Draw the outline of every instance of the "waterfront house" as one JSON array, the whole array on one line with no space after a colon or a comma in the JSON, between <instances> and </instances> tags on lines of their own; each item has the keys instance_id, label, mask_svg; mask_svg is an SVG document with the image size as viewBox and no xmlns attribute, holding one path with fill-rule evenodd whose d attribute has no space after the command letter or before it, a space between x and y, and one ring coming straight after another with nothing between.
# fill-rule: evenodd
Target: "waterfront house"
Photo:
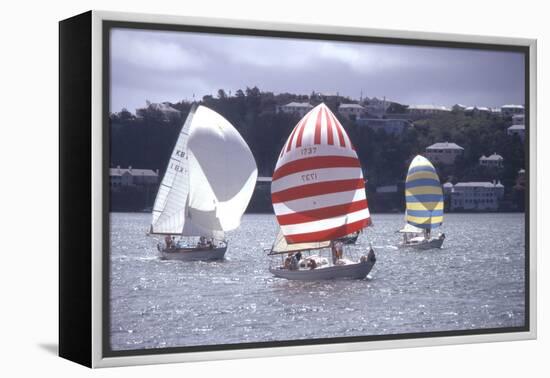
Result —
<instances>
[{"instance_id":1,"label":"waterfront house","mask_svg":"<svg viewBox=\"0 0 550 378\"><path fill-rule=\"evenodd\" d=\"M158 184L159 180L159 173L157 169L156 171L149 169L136 169L131 166L124 168L118 166L115 168L110 168L110 189L118 189L124 187L129 187L150 186Z\"/></svg>"},{"instance_id":2,"label":"waterfront house","mask_svg":"<svg viewBox=\"0 0 550 378\"><path fill-rule=\"evenodd\" d=\"M457 157L462 155L465 149L455 143L445 142L441 143L436 143L427 147L426 150L426 157L433 162L442 164L449 165L454 163Z\"/></svg>"},{"instance_id":3,"label":"waterfront house","mask_svg":"<svg viewBox=\"0 0 550 378\"><path fill-rule=\"evenodd\" d=\"M492 168L502 168L503 164L503 160L504 160L502 156L496 153L493 153L493 154L487 157L488 156L482 155L479 159L479 165Z\"/></svg>"},{"instance_id":4,"label":"waterfront house","mask_svg":"<svg viewBox=\"0 0 550 378\"><path fill-rule=\"evenodd\" d=\"M451 210L476 211L494 211L498 210L499 202L504 196L504 187L500 182L460 182L452 186L450 199Z\"/></svg>"}]
</instances>

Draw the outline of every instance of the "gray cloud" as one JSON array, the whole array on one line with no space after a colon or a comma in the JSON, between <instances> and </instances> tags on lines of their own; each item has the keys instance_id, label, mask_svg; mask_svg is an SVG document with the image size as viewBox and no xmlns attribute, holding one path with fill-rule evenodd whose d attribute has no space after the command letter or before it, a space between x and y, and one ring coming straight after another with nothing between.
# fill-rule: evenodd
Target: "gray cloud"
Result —
<instances>
[{"instance_id":1,"label":"gray cloud","mask_svg":"<svg viewBox=\"0 0 550 378\"><path fill-rule=\"evenodd\" d=\"M119 111L123 106L132 111L144 104L146 99L154 102L188 100L195 94L197 99L207 94L214 94L221 88L232 92L254 86L266 91L308 94L312 91L329 92L359 98L361 91L367 96L385 97L407 104L424 104L451 105L455 103L492 107L508 103L524 104L524 57L518 53L461 49L440 48L258 37L235 36L180 32L169 32L115 29L111 36L111 111Z\"/></svg>"}]
</instances>

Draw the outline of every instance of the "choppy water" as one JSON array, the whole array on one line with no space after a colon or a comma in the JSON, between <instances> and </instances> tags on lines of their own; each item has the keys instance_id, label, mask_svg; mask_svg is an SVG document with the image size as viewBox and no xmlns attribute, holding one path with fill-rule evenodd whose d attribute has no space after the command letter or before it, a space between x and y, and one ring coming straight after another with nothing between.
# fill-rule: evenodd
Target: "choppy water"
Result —
<instances>
[{"instance_id":1,"label":"choppy water","mask_svg":"<svg viewBox=\"0 0 550 378\"><path fill-rule=\"evenodd\" d=\"M356 250L367 249L371 241L377 254L377 262L367 280L315 282L296 282L272 277L268 270L268 260L262 249L270 247L276 233L276 221L272 215L245 215L240 229L228 234L230 245L224 262L191 262L163 261L157 258L155 239L145 235L150 219L148 214L111 213L111 345L114 350L119 350L333 337L520 326L524 325L524 214L446 214L444 231L447 237L442 250L420 251L396 249L399 236L394 232L402 226L402 215L374 215L375 225L360 236Z\"/></svg>"}]
</instances>

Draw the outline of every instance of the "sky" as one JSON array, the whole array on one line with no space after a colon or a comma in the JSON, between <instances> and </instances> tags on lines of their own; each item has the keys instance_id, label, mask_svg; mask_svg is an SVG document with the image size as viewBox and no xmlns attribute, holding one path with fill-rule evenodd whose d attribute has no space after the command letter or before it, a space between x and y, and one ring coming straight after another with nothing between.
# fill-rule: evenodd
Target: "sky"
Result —
<instances>
[{"instance_id":1,"label":"sky","mask_svg":"<svg viewBox=\"0 0 550 378\"><path fill-rule=\"evenodd\" d=\"M145 105L146 100L157 102L200 99L207 94L216 95L219 88L234 94L236 90L256 86L261 90L277 93L285 92L308 95L313 92L335 93L357 99L363 96L383 98L409 105L429 104L451 106L458 103L468 106L481 106L496 107L506 104L524 104L524 59L521 53L483 50L445 48L263 37L236 36L201 33L154 31L130 29L112 29L111 37L111 111L116 112L124 108L132 112Z\"/></svg>"}]
</instances>

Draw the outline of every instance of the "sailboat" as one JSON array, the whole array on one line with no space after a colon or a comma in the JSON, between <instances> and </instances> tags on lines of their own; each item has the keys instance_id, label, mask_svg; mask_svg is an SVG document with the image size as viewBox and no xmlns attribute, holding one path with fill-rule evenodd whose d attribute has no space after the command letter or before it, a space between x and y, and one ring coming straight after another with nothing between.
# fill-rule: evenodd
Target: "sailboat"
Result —
<instances>
[{"instance_id":1,"label":"sailboat","mask_svg":"<svg viewBox=\"0 0 550 378\"><path fill-rule=\"evenodd\" d=\"M157 245L162 258L182 260L212 260L224 258L228 243L225 237L225 232L236 229L240 224L241 218L251 198L257 180L257 167L250 149L239 133L224 117L207 107L194 105L191 110L178 136L155 200L149 234L164 236L164 242Z\"/></svg>"},{"instance_id":2,"label":"sailboat","mask_svg":"<svg viewBox=\"0 0 550 378\"><path fill-rule=\"evenodd\" d=\"M342 253L342 243L338 239L369 226L371 222L365 190L365 183L360 163L350 139L342 126L330 109L324 104L320 104L307 113L296 125L282 149L273 174L271 191L273 208L280 227L277 238L268 253L274 261L269 271L276 277L304 281L347 278L358 279L365 278L372 268L376 260L372 246L368 254L358 257ZM322 254L329 254L328 258Z\"/></svg>"},{"instance_id":3,"label":"sailboat","mask_svg":"<svg viewBox=\"0 0 550 378\"><path fill-rule=\"evenodd\" d=\"M440 233L436 236L432 236L432 230L441 226L443 222L443 216L444 206L442 189L439 178L435 169L429 160L422 156L418 155L411 161L406 178L405 189L406 208L405 219L406 223L403 229L398 231L404 236L400 247L412 247L418 249L424 249L441 248L446 234Z\"/></svg>"}]
</instances>

